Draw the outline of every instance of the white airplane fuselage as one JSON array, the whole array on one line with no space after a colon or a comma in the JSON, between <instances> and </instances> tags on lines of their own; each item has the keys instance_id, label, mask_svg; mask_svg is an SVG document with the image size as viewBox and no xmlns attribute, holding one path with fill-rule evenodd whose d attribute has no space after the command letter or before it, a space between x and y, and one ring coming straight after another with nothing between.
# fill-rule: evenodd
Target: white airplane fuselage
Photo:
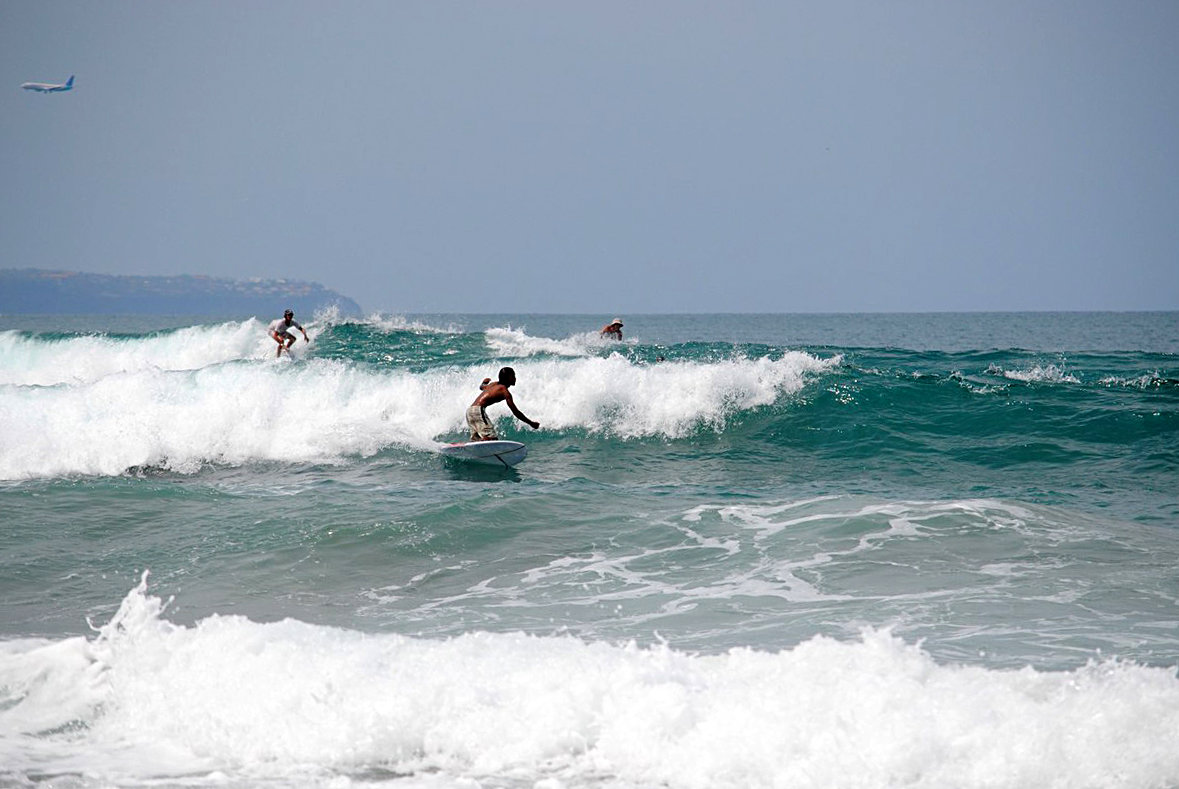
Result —
<instances>
[{"instance_id":1,"label":"white airplane fuselage","mask_svg":"<svg viewBox=\"0 0 1179 789\"><path fill-rule=\"evenodd\" d=\"M65 92L73 89L74 76L71 76L67 82L63 84L28 82L21 85L22 89L44 93Z\"/></svg>"}]
</instances>

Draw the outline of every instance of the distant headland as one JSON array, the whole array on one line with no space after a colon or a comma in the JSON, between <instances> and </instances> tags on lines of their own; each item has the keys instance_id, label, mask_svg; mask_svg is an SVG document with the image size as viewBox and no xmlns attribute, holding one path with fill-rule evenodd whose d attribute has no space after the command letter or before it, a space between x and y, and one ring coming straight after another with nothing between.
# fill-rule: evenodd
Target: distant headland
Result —
<instances>
[{"instance_id":1,"label":"distant headland","mask_svg":"<svg viewBox=\"0 0 1179 789\"><path fill-rule=\"evenodd\" d=\"M347 316L361 314L361 309L356 302L317 283L282 279L252 279L238 280L195 275L165 276L112 275L37 269L0 269L0 314L61 314L104 315L123 314L232 316L280 314L287 307L308 317L318 309L334 307Z\"/></svg>"}]
</instances>

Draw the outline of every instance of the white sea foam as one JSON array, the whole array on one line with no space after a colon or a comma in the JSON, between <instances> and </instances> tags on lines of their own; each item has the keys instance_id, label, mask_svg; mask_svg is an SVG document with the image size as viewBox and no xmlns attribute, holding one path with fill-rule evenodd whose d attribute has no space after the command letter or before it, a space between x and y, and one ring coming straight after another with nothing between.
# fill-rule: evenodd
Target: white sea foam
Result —
<instances>
[{"instance_id":1,"label":"white sea foam","mask_svg":"<svg viewBox=\"0 0 1179 789\"><path fill-rule=\"evenodd\" d=\"M330 462L348 457L369 456L393 445L426 450L464 433L463 415L482 377L496 373L491 368L439 368L420 373L369 368L345 362L313 358L295 366L273 358L260 326L251 322L187 330L129 342L87 337L56 343L16 338L16 346L33 346L26 363L8 363L9 385L0 385L0 480L80 474L113 475L135 467L157 467L188 474L208 463L237 465L255 461ZM513 389L518 405L547 430L579 429L627 438L646 436L680 437L699 427L721 430L733 413L771 403L802 388L812 378L840 362L792 352L778 359L764 358L702 363L636 364L616 354L605 357L542 359L515 363L520 383ZM494 420L512 419L502 404L488 411Z\"/></svg>"},{"instance_id":2,"label":"white sea foam","mask_svg":"<svg viewBox=\"0 0 1179 789\"><path fill-rule=\"evenodd\" d=\"M840 358L824 359L794 351L776 359L767 357L709 362L664 362L651 365L635 364L617 354L568 362L557 360L530 362L525 368L533 378L527 378L528 403L537 402L538 419L552 429L580 428L627 438L650 436L682 437L702 425L720 431L735 412L772 404L780 397L800 391L812 377L838 366Z\"/></svg>"},{"instance_id":3,"label":"white sea foam","mask_svg":"<svg viewBox=\"0 0 1179 789\"><path fill-rule=\"evenodd\" d=\"M1103 377L1099 382L1102 386L1131 388L1145 391L1159 388L1168 384L1174 384L1175 380L1165 377L1157 370L1153 372L1131 377L1109 376Z\"/></svg>"},{"instance_id":4,"label":"white sea foam","mask_svg":"<svg viewBox=\"0 0 1179 789\"><path fill-rule=\"evenodd\" d=\"M262 624L237 616L212 616L186 628L163 618L164 605L140 584L94 639L0 642L0 783L21 785L38 777L72 775L80 786L172 784L348 785L354 778L393 786L700 787L1128 787L1170 786L1179 782L1179 683L1174 670L1103 661L1062 672L1004 671L936 663L925 651L878 630L846 643L819 636L779 653L739 649L711 656L555 637L476 633L439 641L315 626L292 620Z\"/></svg>"},{"instance_id":5,"label":"white sea foam","mask_svg":"<svg viewBox=\"0 0 1179 789\"><path fill-rule=\"evenodd\" d=\"M1053 364L1046 365L1035 365L1029 369L1019 370L1005 370L992 364L986 372L996 375L1000 375L1008 379L1031 383L1068 383L1075 384L1081 382L1077 377Z\"/></svg>"},{"instance_id":6,"label":"white sea foam","mask_svg":"<svg viewBox=\"0 0 1179 789\"><path fill-rule=\"evenodd\" d=\"M0 384L43 386L90 383L114 374L147 371L174 370L194 370L220 363L243 359L263 359L274 355L274 342L267 337L265 325L254 319L213 326L194 326L137 339L117 339L102 335L91 335L52 340L26 336L16 331L0 331ZM307 325L308 335L313 338L315 333L313 325Z\"/></svg>"},{"instance_id":7,"label":"white sea foam","mask_svg":"<svg viewBox=\"0 0 1179 789\"><path fill-rule=\"evenodd\" d=\"M382 375L360 371L342 363L318 360L301 365L253 361L213 366L193 371L140 371L110 375L85 386L48 388L10 387L0 391L0 479L79 474L116 475L131 467L150 466L181 472L193 472L206 463L240 464L255 460L330 461L345 455L370 455L391 444L430 446L429 436L454 426L461 415L460 375L421 378L403 374ZM438 404L447 394L457 399L447 408Z\"/></svg>"},{"instance_id":8,"label":"white sea foam","mask_svg":"<svg viewBox=\"0 0 1179 789\"><path fill-rule=\"evenodd\" d=\"M993 529L1019 529L1036 517L1028 510L1016 504L984 499L969 499L944 502L897 502L865 504L846 509L839 508L810 512L815 503L835 501L835 497L823 497L814 499L770 505L733 505L719 506L701 505L690 510L684 517L689 521L699 521L704 513L715 510L723 520L757 532L761 536L769 536L807 524L871 519L886 521L889 525L889 534L909 536L920 534L923 522L939 519L948 514L965 514L976 524L984 524ZM806 514L793 515L800 509Z\"/></svg>"},{"instance_id":9,"label":"white sea foam","mask_svg":"<svg viewBox=\"0 0 1179 789\"><path fill-rule=\"evenodd\" d=\"M576 334L564 339L553 339L528 335L525 331L508 327L487 329L484 333L488 346L499 357L523 357L542 354L560 356L589 356L604 349L617 347L617 340L602 338L597 332Z\"/></svg>"}]
</instances>

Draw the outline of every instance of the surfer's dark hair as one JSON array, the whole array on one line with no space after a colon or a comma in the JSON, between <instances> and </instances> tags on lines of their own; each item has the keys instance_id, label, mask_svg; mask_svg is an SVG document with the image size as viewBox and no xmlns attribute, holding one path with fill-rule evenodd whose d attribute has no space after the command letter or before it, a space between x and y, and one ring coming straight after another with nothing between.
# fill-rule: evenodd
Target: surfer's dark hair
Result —
<instances>
[{"instance_id":1,"label":"surfer's dark hair","mask_svg":"<svg viewBox=\"0 0 1179 789\"><path fill-rule=\"evenodd\" d=\"M509 379L514 382L516 376L513 367L502 367L498 373L498 382L502 384L507 384Z\"/></svg>"}]
</instances>

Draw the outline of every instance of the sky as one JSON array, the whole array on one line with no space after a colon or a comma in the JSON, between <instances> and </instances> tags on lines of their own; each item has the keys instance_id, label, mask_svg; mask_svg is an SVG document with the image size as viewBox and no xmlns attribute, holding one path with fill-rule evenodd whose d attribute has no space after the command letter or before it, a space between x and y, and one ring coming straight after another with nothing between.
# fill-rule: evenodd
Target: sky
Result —
<instances>
[{"instance_id":1,"label":"sky","mask_svg":"<svg viewBox=\"0 0 1179 789\"><path fill-rule=\"evenodd\" d=\"M6 0L0 3L0 268L47 268L118 274L285 278L315 281L355 299L366 311L523 313L876 312L1007 310L1175 310L1179 302L1179 2L1010 0L696 2L692 0L453 2L446 0L209 0L205 2ZM45 95L19 89L25 81L62 82L76 74L73 92Z\"/></svg>"}]
</instances>

